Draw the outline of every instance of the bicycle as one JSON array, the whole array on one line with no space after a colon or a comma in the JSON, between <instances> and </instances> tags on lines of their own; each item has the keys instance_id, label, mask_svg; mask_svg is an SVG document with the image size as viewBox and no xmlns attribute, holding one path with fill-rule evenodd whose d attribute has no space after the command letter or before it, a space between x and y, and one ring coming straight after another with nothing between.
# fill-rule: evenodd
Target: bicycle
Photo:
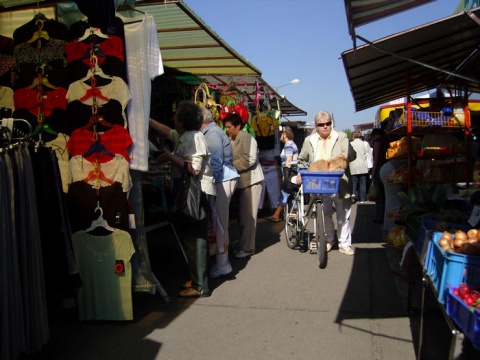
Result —
<instances>
[{"instance_id":1,"label":"bicycle","mask_svg":"<svg viewBox=\"0 0 480 360\"><path fill-rule=\"evenodd\" d=\"M302 185L292 194L293 198L284 207L285 231L287 246L292 249L298 248L301 251L317 252L318 266L322 269L326 268L328 262L327 247L327 236L325 228L323 194L337 194L339 183L343 172L310 172L303 170L298 171L302 176ZM313 234L307 228L307 227L311 219L313 219ZM304 194L309 194L309 199L307 207L305 209Z\"/></svg>"}]
</instances>

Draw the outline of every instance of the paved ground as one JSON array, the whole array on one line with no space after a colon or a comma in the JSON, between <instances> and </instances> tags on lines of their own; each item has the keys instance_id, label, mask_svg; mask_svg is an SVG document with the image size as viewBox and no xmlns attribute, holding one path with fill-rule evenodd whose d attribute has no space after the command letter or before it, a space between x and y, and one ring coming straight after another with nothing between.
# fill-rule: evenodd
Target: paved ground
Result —
<instances>
[{"instance_id":1,"label":"paved ground","mask_svg":"<svg viewBox=\"0 0 480 360\"><path fill-rule=\"evenodd\" d=\"M407 312L408 287L405 281L391 273L391 263L397 267L401 254L398 250L384 248L381 226L373 224L371 215L375 204L355 205L352 217L355 256L340 255L336 246L330 253L328 267L321 271L317 266L315 255L288 249L284 240L283 223L271 223L259 218L257 238L257 253L249 259L232 260L234 271L231 277L212 280L212 297L192 300L176 299L177 286L187 277L185 263L178 247L167 227L149 233L149 249L154 271L167 292L175 299L169 303L164 303L158 295L134 294L134 321L122 323L114 322L77 322L75 311L66 312L51 320L51 342L42 354L38 354L36 358L78 360L114 359L118 360L191 359L377 359L405 360L415 359L418 345L418 292L411 297L411 312ZM429 313L436 320L429 323L436 329L427 344L426 360L447 358L445 349L449 334L438 335L442 327L435 324L439 317L434 309ZM417 275L413 287L418 287L422 276ZM239 230L232 224L232 238Z\"/></svg>"}]
</instances>

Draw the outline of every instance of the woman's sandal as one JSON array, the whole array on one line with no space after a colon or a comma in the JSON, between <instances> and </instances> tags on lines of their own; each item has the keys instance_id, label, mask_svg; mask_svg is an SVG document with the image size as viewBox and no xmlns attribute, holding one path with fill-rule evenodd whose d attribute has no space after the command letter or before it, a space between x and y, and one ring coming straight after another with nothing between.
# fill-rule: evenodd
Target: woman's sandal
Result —
<instances>
[{"instance_id":1,"label":"woman's sandal","mask_svg":"<svg viewBox=\"0 0 480 360\"><path fill-rule=\"evenodd\" d=\"M178 294L179 297L188 298L193 298L206 297L210 296L210 293L206 293L202 290L197 290L191 287L180 291Z\"/></svg>"}]
</instances>

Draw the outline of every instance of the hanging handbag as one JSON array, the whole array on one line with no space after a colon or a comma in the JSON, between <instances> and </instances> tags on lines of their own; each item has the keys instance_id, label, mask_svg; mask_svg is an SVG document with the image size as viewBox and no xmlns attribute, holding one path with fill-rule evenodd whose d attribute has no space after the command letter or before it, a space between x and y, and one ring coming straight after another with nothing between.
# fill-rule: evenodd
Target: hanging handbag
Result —
<instances>
[{"instance_id":1,"label":"hanging handbag","mask_svg":"<svg viewBox=\"0 0 480 360\"><path fill-rule=\"evenodd\" d=\"M245 124L248 120L250 115L249 114L248 110L243 102L238 102L237 104L229 106L225 105L221 106L220 116L220 120L223 121L227 116L228 115L232 113L237 113L240 117L241 118L243 123Z\"/></svg>"},{"instance_id":2,"label":"hanging handbag","mask_svg":"<svg viewBox=\"0 0 480 360\"><path fill-rule=\"evenodd\" d=\"M202 193L199 181L188 172L188 163L185 161L181 177L174 179L172 189L172 204L170 209L170 213L175 219L180 218L185 218L199 221L205 219L206 215L205 209L203 208L201 199L202 197Z\"/></svg>"},{"instance_id":3,"label":"hanging handbag","mask_svg":"<svg viewBox=\"0 0 480 360\"><path fill-rule=\"evenodd\" d=\"M238 114L242 120L243 124L247 123L250 116L249 112L244 102L240 99L238 91L230 89L223 94L220 99L221 108L220 109L220 120L223 121L229 114L234 113Z\"/></svg>"},{"instance_id":4,"label":"hanging handbag","mask_svg":"<svg viewBox=\"0 0 480 360\"><path fill-rule=\"evenodd\" d=\"M203 83L198 86L195 92L194 102L198 105L206 108L210 110L212 114L214 121L218 122L220 115L218 107L219 107L211 96L209 91L208 84Z\"/></svg>"}]
</instances>

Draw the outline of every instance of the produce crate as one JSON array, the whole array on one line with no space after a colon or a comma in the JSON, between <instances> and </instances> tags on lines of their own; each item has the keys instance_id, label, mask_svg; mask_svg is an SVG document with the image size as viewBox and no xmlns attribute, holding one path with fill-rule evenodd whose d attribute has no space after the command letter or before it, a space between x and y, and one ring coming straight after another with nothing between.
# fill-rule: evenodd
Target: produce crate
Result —
<instances>
[{"instance_id":1,"label":"produce crate","mask_svg":"<svg viewBox=\"0 0 480 360\"><path fill-rule=\"evenodd\" d=\"M438 295L438 301L444 305L449 287L458 287L461 283L465 283L470 287L480 284L480 256L472 256L450 252L445 253L437 243L441 236L442 232L435 232L432 241L429 242L426 271Z\"/></svg>"},{"instance_id":2,"label":"produce crate","mask_svg":"<svg viewBox=\"0 0 480 360\"><path fill-rule=\"evenodd\" d=\"M302 181L303 189L304 193L329 194L334 194L338 192L340 180L344 172L313 172L301 170L300 169L300 173L302 177Z\"/></svg>"},{"instance_id":3,"label":"produce crate","mask_svg":"<svg viewBox=\"0 0 480 360\"><path fill-rule=\"evenodd\" d=\"M453 293L452 288L450 288L447 294L446 305L446 309L447 315L451 317L461 330L471 341L476 350L480 351L480 310L477 309L473 311L469 311L469 306Z\"/></svg>"},{"instance_id":4,"label":"produce crate","mask_svg":"<svg viewBox=\"0 0 480 360\"><path fill-rule=\"evenodd\" d=\"M429 218L422 218L413 216L409 216L405 222L405 232L409 239L414 245L415 250L419 258L420 263L426 268L429 242L432 238L434 232L436 231L435 226L441 220L437 220ZM467 232L471 228L467 225L446 222L449 229L459 229Z\"/></svg>"}]
</instances>

